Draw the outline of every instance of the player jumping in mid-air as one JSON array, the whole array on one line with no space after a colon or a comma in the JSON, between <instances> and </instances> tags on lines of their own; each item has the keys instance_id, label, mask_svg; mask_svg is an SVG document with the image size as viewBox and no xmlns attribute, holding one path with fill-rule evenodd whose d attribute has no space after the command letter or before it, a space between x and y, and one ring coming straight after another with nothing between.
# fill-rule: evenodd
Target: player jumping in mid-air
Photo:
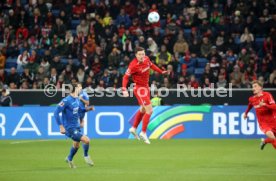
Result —
<instances>
[{"instance_id":1,"label":"player jumping in mid-air","mask_svg":"<svg viewBox=\"0 0 276 181\"><path fill-rule=\"evenodd\" d=\"M132 126L129 131L132 134L139 140L140 138L145 142L145 143L150 144L150 142L147 136L146 132L148 123L149 123L150 117L152 113L152 106L150 100L149 79L150 73L150 69L154 70L161 74L167 74L167 71L163 71L151 62L149 58L145 54L145 50L141 47L137 47L135 50L135 54L136 58L133 59L130 64L123 78L122 88L123 90L123 95L128 98L129 94L126 88L127 86L129 77L132 76L132 79L135 84L134 90L134 94L137 99L140 106L140 110L138 112L135 117L135 120ZM141 120L143 120L142 131L139 135L140 135L140 137L137 135L136 130Z\"/></svg>"},{"instance_id":2,"label":"player jumping in mid-air","mask_svg":"<svg viewBox=\"0 0 276 181\"><path fill-rule=\"evenodd\" d=\"M249 102L248 107L244 115L244 119L247 119L248 115L248 113L253 106L255 108L258 121L261 130L265 133L268 138L264 139L262 139L260 147L262 151L267 143L271 143L276 150L276 136L275 138L276 132L276 105L274 100L271 94L268 92L263 91L263 86L261 82L257 81L253 81L252 85L253 89L253 93L254 95L249 98Z\"/></svg>"},{"instance_id":3,"label":"player jumping in mid-air","mask_svg":"<svg viewBox=\"0 0 276 181\"><path fill-rule=\"evenodd\" d=\"M73 140L73 145L71 148L69 155L67 156L65 161L68 163L70 168L76 168L76 167L72 161L74 156L78 150L80 145L80 141L84 142L83 143L84 155L84 159L87 164L91 166L95 165L88 154L89 146L90 142L89 138L81 133L79 121L79 110L80 102L79 97L78 97L81 90L81 87L77 84L72 84L72 89L71 93L60 102L57 107L54 114L56 121L59 126L60 130L60 133L65 134L65 135ZM62 119L60 119L59 113L62 113Z\"/></svg>"}]
</instances>

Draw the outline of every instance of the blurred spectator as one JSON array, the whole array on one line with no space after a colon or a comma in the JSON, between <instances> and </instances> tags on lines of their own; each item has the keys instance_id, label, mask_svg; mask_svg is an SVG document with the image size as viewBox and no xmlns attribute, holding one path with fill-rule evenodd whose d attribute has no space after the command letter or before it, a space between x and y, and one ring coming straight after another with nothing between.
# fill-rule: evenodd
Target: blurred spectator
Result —
<instances>
[{"instance_id":1,"label":"blurred spectator","mask_svg":"<svg viewBox=\"0 0 276 181\"><path fill-rule=\"evenodd\" d=\"M8 89L3 88L1 92L2 93L1 95L0 102L0 106L7 107L12 106L12 99L10 95L8 94L10 94Z\"/></svg>"},{"instance_id":2,"label":"blurred spectator","mask_svg":"<svg viewBox=\"0 0 276 181\"><path fill-rule=\"evenodd\" d=\"M179 34L177 37L177 40L174 45L173 48L174 53L178 53L184 55L184 53L188 52L189 50L189 46L188 44L182 35Z\"/></svg>"},{"instance_id":3,"label":"blurred spectator","mask_svg":"<svg viewBox=\"0 0 276 181\"><path fill-rule=\"evenodd\" d=\"M156 64L168 65L171 61L172 57L171 53L167 51L167 47L165 45L161 45L161 48L160 53L157 54L156 59Z\"/></svg>"},{"instance_id":4,"label":"blurred spectator","mask_svg":"<svg viewBox=\"0 0 276 181\"><path fill-rule=\"evenodd\" d=\"M209 41L208 37L204 37L203 40L203 41L200 48L201 54L203 57L207 57L211 50L212 45L211 44Z\"/></svg>"},{"instance_id":5,"label":"blurred spectator","mask_svg":"<svg viewBox=\"0 0 276 181\"><path fill-rule=\"evenodd\" d=\"M82 84L84 82L85 74L84 70L81 68L79 68L77 73L76 76L78 82Z\"/></svg>"},{"instance_id":6,"label":"blurred spectator","mask_svg":"<svg viewBox=\"0 0 276 181\"><path fill-rule=\"evenodd\" d=\"M48 77L47 72L46 73L44 67L40 66L39 65L38 71L35 77L35 79L39 84L43 82L44 77L47 77L47 75Z\"/></svg>"},{"instance_id":7,"label":"blurred spectator","mask_svg":"<svg viewBox=\"0 0 276 181\"><path fill-rule=\"evenodd\" d=\"M17 61L17 69L18 71L22 71L23 69L27 64L29 60L30 56L28 52L27 51L26 49L24 52L23 50L23 53L18 56Z\"/></svg>"},{"instance_id":8,"label":"blurred spectator","mask_svg":"<svg viewBox=\"0 0 276 181\"><path fill-rule=\"evenodd\" d=\"M197 81L195 76L193 74L192 76L191 74L190 79L188 83L189 88L198 89L200 85L199 85L198 81Z\"/></svg>"},{"instance_id":9,"label":"blurred spectator","mask_svg":"<svg viewBox=\"0 0 276 181\"><path fill-rule=\"evenodd\" d=\"M234 70L230 75L230 79L231 81L234 80L236 85L238 86L239 85L242 83L242 79L243 75L240 71L240 67L237 65L234 66Z\"/></svg>"},{"instance_id":10,"label":"blurred spectator","mask_svg":"<svg viewBox=\"0 0 276 181\"><path fill-rule=\"evenodd\" d=\"M134 47L141 46L148 50L150 58L163 68L170 64L178 80L183 77L186 81L187 77L194 75L197 68L203 68L205 63L203 58L207 58L209 62L205 73L197 75L200 85L217 82L222 71L226 71L224 78L238 88L250 87L251 77L263 79L265 86L272 86L274 79L269 81L269 75L276 69L275 52L275 27L276 17L274 13L275 5L274 1L266 1L262 3L258 1L217 1L213 2L205 1L184 1L178 0L174 1L166 0L160 2L140 0L135 4L131 0L121 1L88 1L82 0L48 1L39 0L35 1L8 1L4 4L3 9L0 13L0 59L0 68L10 68L12 59L17 57L17 72L22 73L25 66L41 80L43 73L38 73L38 66L44 67L45 73L49 75L49 67L57 69L57 75L61 74L68 64L69 74L75 82L79 66L83 69L85 76L82 75L78 78L83 79L84 85L95 87L100 83L102 87L106 86L100 80L106 68L118 69L119 75L123 74L133 56ZM24 80L17 88L37 88L44 87L35 80L31 83ZM158 23L149 23L147 19L148 13L154 11L158 12L161 18ZM111 78L112 74L108 74L105 79L112 79L108 85L115 88L120 85L120 78ZM159 83L171 87L176 87L176 81L170 79L158 82L154 80L155 86ZM1 85L8 84L6 78L10 73L3 71ZM248 77L241 84L239 79L230 78L239 76L244 73L243 77ZM114 48L121 52L110 57ZM246 70L250 66L251 74ZM8 85L15 87L12 81ZM30 56L28 52L36 51ZM238 74L236 70L236 64L239 68ZM2 59L4 54L6 63ZM63 79L69 79L64 75Z\"/></svg>"},{"instance_id":11,"label":"blurred spectator","mask_svg":"<svg viewBox=\"0 0 276 181\"><path fill-rule=\"evenodd\" d=\"M14 83L17 87L20 85L20 76L17 72L16 68L12 67L10 70L10 73L7 77L7 84L10 85L10 83Z\"/></svg>"},{"instance_id":12,"label":"blurred spectator","mask_svg":"<svg viewBox=\"0 0 276 181\"><path fill-rule=\"evenodd\" d=\"M0 69L3 69L5 67L6 59L6 58L2 51L0 51Z\"/></svg>"},{"instance_id":13,"label":"blurred spectator","mask_svg":"<svg viewBox=\"0 0 276 181\"><path fill-rule=\"evenodd\" d=\"M169 83L169 78L166 77L165 76L161 85L161 87L164 87L169 89L173 87L172 86L170 82Z\"/></svg>"},{"instance_id":14,"label":"blurred spectator","mask_svg":"<svg viewBox=\"0 0 276 181\"><path fill-rule=\"evenodd\" d=\"M80 19L82 14L84 14L86 11L86 7L84 4L83 5L81 0L77 0L77 2L74 6L73 4L73 11L72 9L73 14L73 18L76 19Z\"/></svg>"},{"instance_id":15,"label":"blurred spectator","mask_svg":"<svg viewBox=\"0 0 276 181\"><path fill-rule=\"evenodd\" d=\"M118 67L120 59L121 59L120 52L117 48L113 48L112 51L108 56L108 66L114 67Z\"/></svg>"},{"instance_id":16,"label":"blurred spectator","mask_svg":"<svg viewBox=\"0 0 276 181\"><path fill-rule=\"evenodd\" d=\"M225 78L221 73L218 77L218 82L216 83L216 87L219 88L226 88L227 86L227 82Z\"/></svg>"},{"instance_id":17,"label":"blurred spectator","mask_svg":"<svg viewBox=\"0 0 276 181\"><path fill-rule=\"evenodd\" d=\"M129 28L131 24L131 20L129 16L129 14L128 16L125 12L125 9L123 8L120 9L120 14L116 17L115 24L118 25L116 26L123 25L127 28Z\"/></svg>"},{"instance_id":18,"label":"blurred spectator","mask_svg":"<svg viewBox=\"0 0 276 181\"><path fill-rule=\"evenodd\" d=\"M85 38L86 37L88 36L89 27L88 24L86 20L81 20L81 23L78 25L76 30L78 35L82 32Z\"/></svg>"},{"instance_id":19,"label":"blurred spectator","mask_svg":"<svg viewBox=\"0 0 276 181\"><path fill-rule=\"evenodd\" d=\"M156 56L158 52L158 46L155 41L154 41L152 37L150 37L147 39L147 43L148 47L147 45L148 49L147 50L151 52L154 57L156 57Z\"/></svg>"},{"instance_id":20,"label":"blurred spectator","mask_svg":"<svg viewBox=\"0 0 276 181\"><path fill-rule=\"evenodd\" d=\"M27 67L25 67L23 73L22 73L20 81L22 85L24 82L24 85L20 87L22 88L23 86L23 89L28 89L30 84L32 84L34 80L34 78L35 78L33 73L31 72L30 71Z\"/></svg>"},{"instance_id":21,"label":"blurred spectator","mask_svg":"<svg viewBox=\"0 0 276 181\"><path fill-rule=\"evenodd\" d=\"M252 33L249 32L248 27L245 27L244 32L241 36L240 38L240 42L243 43L250 43L254 41L254 37Z\"/></svg>"}]
</instances>

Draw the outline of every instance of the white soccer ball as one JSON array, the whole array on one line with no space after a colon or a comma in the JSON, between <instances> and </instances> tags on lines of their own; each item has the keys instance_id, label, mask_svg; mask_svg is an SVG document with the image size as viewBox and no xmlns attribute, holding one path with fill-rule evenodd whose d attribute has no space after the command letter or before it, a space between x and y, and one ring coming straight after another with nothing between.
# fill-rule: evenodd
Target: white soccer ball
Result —
<instances>
[{"instance_id":1,"label":"white soccer ball","mask_svg":"<svg viewBox=\"0 0 276 181\"><path fill-rule=\"evenodd\" d=\"M160 17L160 15L156 12L150 12L148 15L148 21L151 23L155 23L159 21Z\"/></svg>"}]
</instances>

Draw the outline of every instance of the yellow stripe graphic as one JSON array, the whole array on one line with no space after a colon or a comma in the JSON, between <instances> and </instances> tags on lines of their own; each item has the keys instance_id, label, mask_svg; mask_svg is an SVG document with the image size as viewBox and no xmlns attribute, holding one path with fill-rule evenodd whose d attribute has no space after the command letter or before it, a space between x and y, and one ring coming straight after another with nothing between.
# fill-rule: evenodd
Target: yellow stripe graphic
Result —
<instances>
[{"instance_id":1,"label":"yellow stripe graphic","mask_svg":"<svg viewBox=\"0 0 276 181\"><path fill-rule=\"evenodd\" d=\"M202 121L203 118L203 114L196 113L192 114L192 113L190 114L185 114L174 117L168 120L162 124L150 135L150 139L157 139L166 131L171 127L180 123L190 121Z\"/></svg>"}]
</instances>

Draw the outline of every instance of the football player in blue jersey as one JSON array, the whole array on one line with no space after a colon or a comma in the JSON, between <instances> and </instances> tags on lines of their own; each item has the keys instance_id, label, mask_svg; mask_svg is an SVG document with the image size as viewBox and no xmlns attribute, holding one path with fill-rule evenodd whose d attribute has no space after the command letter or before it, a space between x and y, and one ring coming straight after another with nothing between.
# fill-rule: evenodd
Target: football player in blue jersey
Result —
<instances>
[{"instance_id":1,"label":"football player in blue jersey","mask_svg":"<svg viewBox=\"0 0 276 181\"><path fill-rule=\"evenodd\" d=\"M57 107L54 114L56 121L59 126L60 130L60 132L73 140L73 146L71 147L69 155L66 158L66 162L68 163L70 168L76 168L76 167L72 161L74 156L78 150L80 146L80 142L82 142L83 147L84 151L84 159L86 163L90 166L91 166L95 165L88 154L90 140L87 136L82 134L80 128L81 126L79 122L79 114L80 102L79 95L82 89L82 87L78 84L72 84L72 86L71 93L60 102ZM59 113L63 113L60 119Z\"/></svg>"}]
</instances>

